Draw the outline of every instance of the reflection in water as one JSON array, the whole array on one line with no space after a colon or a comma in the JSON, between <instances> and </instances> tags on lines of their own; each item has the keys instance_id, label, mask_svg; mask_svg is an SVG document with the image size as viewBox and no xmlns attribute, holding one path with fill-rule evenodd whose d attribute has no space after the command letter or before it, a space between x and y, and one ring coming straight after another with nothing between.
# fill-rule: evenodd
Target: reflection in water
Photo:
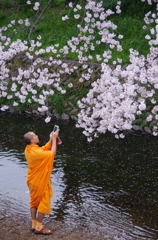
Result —
<instances>
[{"instance_id":1,"label":"reflection in water","mask_svg":"<svg viewBox=\"0 0 158 240\"><path fill-rule=\"evenodd\" d=\"M28 190L25 181L27 167L23 153L25 147L22 141L23 134L30 130L36 132L41 140L40 144L44 144L48 139L49 134L56 122L60 127L60 133L63 143L59 145L52 176L54 193L52 207L53 211L51 218L56 220L73 224L80 224L84 226L98 226L102 229L106 229L110 235L112 231L124 231L132 239L154 239L158 237L157 226L158 228L157 201L157 196L158 178L157 174L158 166L157 155L158 157L157 142L157 138L148 135L142 134L129 133L124 140L116 140L112 134L106 134L90 144L86 142L86 140L82 133L81 129L76 129L72 122L61 121L45 124L44 120L27 116L17 116L6 114L0 114L0 136L1 140L0 149L0 187L1 206L3 206L3 200L9 198L13 204L13 211L16 211L16 205L18 201L26 210L29 209L28 203L29 199Z\"/></svg>"}]
</instances>

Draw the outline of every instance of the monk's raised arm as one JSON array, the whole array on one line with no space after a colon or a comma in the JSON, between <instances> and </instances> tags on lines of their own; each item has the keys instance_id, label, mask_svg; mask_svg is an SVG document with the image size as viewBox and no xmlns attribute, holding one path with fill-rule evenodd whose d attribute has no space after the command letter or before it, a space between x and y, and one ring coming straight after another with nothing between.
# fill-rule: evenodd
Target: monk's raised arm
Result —
<instances>
[{"instance_id":1,"label":"monk's raised arm","mask_svg":"<svg viewBox=\"0 0 158 240\"><path fill-rule=\"evenodd\" d=\"M40 147L45 151L50 151L52 146L52 142L48 141L50 142L47 142L44 146Z\"/></svg>"},{"instance_id":2,"label":"monk's raised arm","mask_svg":"<svg viewBox=\"0 0 158 240\"><path fill-rule=\"evenodd\" d=\"M59 130L60 129L56 130L56 131L51 133L50 136L50 140L51 138L52 144L51 150L55 155L56 153L57 148L56 141L57 137L58 139Z\"/></svg>"}]
</instances>

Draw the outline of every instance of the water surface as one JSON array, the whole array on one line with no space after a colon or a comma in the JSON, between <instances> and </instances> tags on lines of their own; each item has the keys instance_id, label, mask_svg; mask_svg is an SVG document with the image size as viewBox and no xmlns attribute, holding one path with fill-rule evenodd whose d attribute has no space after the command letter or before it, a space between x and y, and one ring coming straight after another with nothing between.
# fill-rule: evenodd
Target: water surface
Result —
<instances>
[{"instance_id":1,"label":"water surface","mask_svg":"<svg viewBox=\"0 0 158 240\"><path fill-rule=\"evenodd\" d=\"M60 125L60 136L63 142L58 148L58 150L51 178L52 178L54 195L52 201L52 213L50 217L54 220L73 225L78 224L84 226L93 226L115 235L120 232L128 237L128 239L158 239L158 196L157 192L158 184L158 138L145 134L132 132L127 134L125 139L116 140L113 135L108 133L91 143L88 143L83 135L81 129L76 129L73 122L54 120L47 125L42 118L10 114L4 114L0 113L0 120L0 196L1 200L0 207L2 208L6 206L16 212L24 212L29 214L29 195L26 183L27 166L23 152L25 146L23 142L23 134L28 131L33 131L40 136L40 145L44 145L49 138L49 133L52 131L54 123Z\"/></svg>"}]
</instances>

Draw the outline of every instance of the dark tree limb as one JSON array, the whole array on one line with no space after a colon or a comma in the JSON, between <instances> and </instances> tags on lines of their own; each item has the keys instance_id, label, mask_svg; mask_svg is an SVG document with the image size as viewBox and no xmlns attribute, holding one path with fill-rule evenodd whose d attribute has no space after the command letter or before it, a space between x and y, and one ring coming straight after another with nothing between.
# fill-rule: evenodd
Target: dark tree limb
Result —
<instances>
[{"instance_id":1,"label":"dark tree limb","mask_svg":"<svg viewBox=\"0 0 158 240\"><path fill-rule=\"evenodd\" d=\"M30 29L27 40L30 42L30 38L34 29L42 17L44 13L49 6L50 4L53 0L49 0L45 6L42 10L40 14L37 18L35 22L30 28Z\"/></svg>"}]
</instances>

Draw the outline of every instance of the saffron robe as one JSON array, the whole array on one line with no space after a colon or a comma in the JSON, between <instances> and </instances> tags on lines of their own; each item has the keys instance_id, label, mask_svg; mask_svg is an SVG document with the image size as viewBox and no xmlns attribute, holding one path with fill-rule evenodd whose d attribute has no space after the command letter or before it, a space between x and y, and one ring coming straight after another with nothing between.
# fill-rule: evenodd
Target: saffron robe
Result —
<instances>
[{"instance_id":1,"label":"saffron robe","mask_svg":"<svg viewBox=\"0 0 158 240\"><path fill-rule=\"evenodd\" d=\"M28 165L28 171L26 180L30 191L30 208L35 207L36 207L39 212L46 214L50 214L50 199L52 196L52 188L50 180L50 176L51 174L54 161L54 156L57 154L54 154L51 150L51 144L49 141L48 143L42 147L37 146L39 145L27 145L24 152Z\"/></svg>"}]
</instances>

